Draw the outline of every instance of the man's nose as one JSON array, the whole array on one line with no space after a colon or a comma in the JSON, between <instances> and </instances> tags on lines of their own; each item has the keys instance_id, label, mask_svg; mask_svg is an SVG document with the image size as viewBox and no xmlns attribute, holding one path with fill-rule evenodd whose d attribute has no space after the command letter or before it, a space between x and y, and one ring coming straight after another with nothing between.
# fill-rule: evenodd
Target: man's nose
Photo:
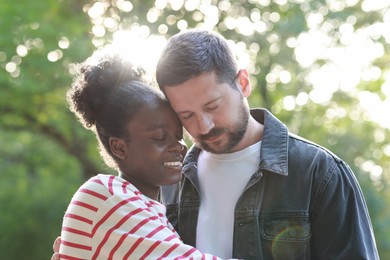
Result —
<instances>
[{"instance_id":1,"label":"man's nose","mask_svg":"<svg viewBox=\"0 0 390 260\"><path fill-rule=\"evenodd\" d=\"M212 118L210 115L206 114L202 114L199 116L198 117L197 121L198 125L198 130L200 134L204 135L208 133L214 127L214 123Z\"/></svg>"}]
</instances>

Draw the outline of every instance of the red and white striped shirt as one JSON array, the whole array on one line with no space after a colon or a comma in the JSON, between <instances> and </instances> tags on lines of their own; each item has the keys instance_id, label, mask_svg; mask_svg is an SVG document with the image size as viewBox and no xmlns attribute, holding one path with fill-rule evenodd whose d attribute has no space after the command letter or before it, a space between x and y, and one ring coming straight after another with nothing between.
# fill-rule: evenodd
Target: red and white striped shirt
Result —
<instances>
[{"instance_id":1,"label":"red and white striped shirt","mask_svg":"<svg viewBox=\"0 0 390 260\"><path fill-rule=\"evenodd\" d=\"M168 220L165 215L165 208L162 204L143 195L130 183L120 177L100 174L92 178L82 185L73 197L64 216L61 235L60 259L169 259L218 259L218 257L202 253L193 247L182 243L181 239Z\"/></svg>"}]
</instances>

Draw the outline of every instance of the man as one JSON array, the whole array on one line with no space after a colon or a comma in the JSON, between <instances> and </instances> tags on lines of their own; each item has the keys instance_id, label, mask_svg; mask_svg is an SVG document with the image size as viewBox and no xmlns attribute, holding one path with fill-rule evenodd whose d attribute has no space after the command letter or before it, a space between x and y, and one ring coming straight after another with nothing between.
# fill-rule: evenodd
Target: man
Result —
<instances>
[{"instance_id":1,"label":"man","mask_svg":"<svg viewBox=\"0 0 390 260\"><path fill-rule=\"evenodd\" d=\"M157 66L157 81L195 144L188 152L183 167L183 177L180 184L163 188L160 196L167 208L167 215L185 243L195 246L201 251L225 258L256 259L379 259L369 215L363 195L354 175L348 165L335 155L320 146L289 133L285 125L264 109L249 109L247 98L252 91L247 70L238 68L235 58L225 39L219 35L208 31L190 30L170 38Z\"/></svg>"},{"instance_id":2,"label":"man","mask_svg":"<svg viewBox=\"0 0 390 260\"><path fill-rule=\"evenodd\" d=\"M249 109L247 98L252 91L248 73L245 69L239 70L233 54L224 38L217 34L207 31L191 30L171 37L157 65L157 82L195 143L187 154L183 170L184 175L180 184L164 188L161 197L167 208L168 217L186 243L195 246L201 251L217 255L223 258L266 259L379 259L370 219L364 198L358 183L348 165L335 155L320 146L289 133L286 127L269 112L263 109Z\"/></svg>"}]
</instances>

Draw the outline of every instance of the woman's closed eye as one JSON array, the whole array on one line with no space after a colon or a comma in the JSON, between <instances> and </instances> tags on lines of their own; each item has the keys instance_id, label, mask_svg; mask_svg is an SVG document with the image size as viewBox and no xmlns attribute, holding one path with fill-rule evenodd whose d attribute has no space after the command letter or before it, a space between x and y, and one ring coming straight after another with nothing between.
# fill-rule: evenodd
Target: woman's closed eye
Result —
<instances>
[{"instance_id":1,"label":"woman's closed eye","mask_svg":"<svg viewBox=\"0 0 390 260\"><path fill-rule=\"evenodd\" d=\"M153 138L151 139L158 142L166 140L165 139L165 137L155 137Z\"/></svg>"},{"instance_id":2,"label":"woman's closed eye","mask_svg":"<svg viewBox=\"0 0 390 260\"><path fill-rule=\"evenodd\" d=\"M158 133L157 135L157 133L153 135L152 134L151 139L154 141L159 141L157 142L161 141L164 141L166 139L166 135L163 133Z\"/></svg>"}]
</instances>

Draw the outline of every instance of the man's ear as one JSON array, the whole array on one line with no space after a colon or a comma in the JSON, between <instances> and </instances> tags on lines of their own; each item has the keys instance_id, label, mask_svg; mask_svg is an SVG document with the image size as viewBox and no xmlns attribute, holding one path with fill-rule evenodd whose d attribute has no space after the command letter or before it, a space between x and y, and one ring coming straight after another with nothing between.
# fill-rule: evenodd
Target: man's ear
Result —
<instances>
[{"instance_id":1,"label":"man's ear","mask_svg":"<svg viewBox=\"0 0 390 260\"><path fill-rule=\"evenodd\" d=\"M241 69L238 73L237 79L242 92L244 96L244 97L248 97L250 95L251 91L251 86L250 82L249 75L248 71L245 69Z\"/></svg>"},{"instance_id":2,"label":"man's ear","mask_svg":"<svg viewBox=\"0 0 390 260\"><path fill-rule=\"evenodd\" d=\"M125 159L127 155L127 145L125 140L120 138L112 137L110 137L109 140L110 148L113 154L120 159Z\"/></svg>"}]
</instances>

